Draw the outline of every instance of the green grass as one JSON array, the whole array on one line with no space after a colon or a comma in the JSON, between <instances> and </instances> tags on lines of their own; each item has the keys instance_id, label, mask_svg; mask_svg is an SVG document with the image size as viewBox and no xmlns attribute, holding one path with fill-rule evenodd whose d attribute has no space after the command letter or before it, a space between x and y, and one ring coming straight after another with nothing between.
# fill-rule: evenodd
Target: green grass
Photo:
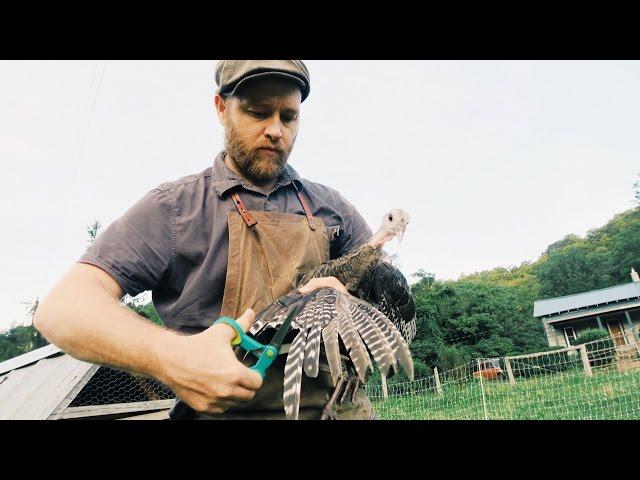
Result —
<instances>
[{"instance_id":1,"label":"green grass","mask_svg":"<svg viewBox=\"0 0 640 480\"><path fill-rule=\"evenodd\" d=\"M640 419L640 371L619 372L614 369L596 371L592 377L586 377L580 368L568 371L526 379L519 378L513 386L506 381L495 381L483 380L482 389L479 380L474 379L443 385L443 393L439 396L433 388L416 389L413 393L391 396L387 399L374 397L374 409L381 419L485 419L485 409L487 419Z\"/></svg>"}]
</instances>

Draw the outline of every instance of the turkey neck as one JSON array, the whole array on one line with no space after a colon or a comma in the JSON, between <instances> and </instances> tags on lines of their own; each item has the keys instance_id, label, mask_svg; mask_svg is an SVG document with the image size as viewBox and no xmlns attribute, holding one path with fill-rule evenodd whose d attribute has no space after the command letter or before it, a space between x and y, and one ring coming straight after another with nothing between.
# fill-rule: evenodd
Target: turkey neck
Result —
<instances>
[{"instance_id":1,"label":"turkey neck","mask_svg":"<svg viewBox=\"0 0 640 480\"><path fill-rule=\"evenodd\" d=\"M381 255L382 245L378 244L366 243L360 247L336 259L324 263L307 273L299 282L299 286L303 285L313 278L333 276L337 278L346 288L349 292L356 292L358 286L363 279L372 275L374 269L380 259Z\"/></svg>"}]
</instances>

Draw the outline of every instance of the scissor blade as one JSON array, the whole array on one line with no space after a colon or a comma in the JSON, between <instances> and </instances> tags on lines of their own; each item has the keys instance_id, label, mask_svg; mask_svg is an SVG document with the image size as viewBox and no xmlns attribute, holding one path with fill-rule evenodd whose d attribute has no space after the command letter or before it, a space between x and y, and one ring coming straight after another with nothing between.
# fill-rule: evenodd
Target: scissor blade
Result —
<instances>
[{"instance_id":1,"label":"scissor blade","mask_svg":"<svg viewBox=\"0 0 640 480\"><path fill-rule=\"evenodd\" d=\"M271 341L269 345L273 346L279 349L282 344L285 337L290 328L292 321L302 308L305 304L299 304L289 308L290 310L286 318L279 328Z\"/></svg>"}]
</instances>

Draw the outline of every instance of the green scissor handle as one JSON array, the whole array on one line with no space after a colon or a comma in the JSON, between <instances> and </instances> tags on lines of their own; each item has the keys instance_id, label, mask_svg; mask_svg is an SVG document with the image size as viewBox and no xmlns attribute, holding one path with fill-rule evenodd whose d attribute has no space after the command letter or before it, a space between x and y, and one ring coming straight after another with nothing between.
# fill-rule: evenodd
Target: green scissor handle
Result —
<instances>
[{"instance_id":1,"label":"green scissor handle","mask_svg":"<svg viewBox=\"0 0 640 480\"><path fill-rule=\"evenodd\" d=\"M232 327L236 333L236 337L232 340L231 344L235 346L238 345L258 358L258 362L250 368L260 374L263 379L266 377L266 371L276 359L278 354L278 349L274 346L262 344L246 334L235 320L229 317L222 317L214 322L214 325L220 323L226 324ZM262 350L261 354L255 353L259 350Z\"/></svg>"}]
</instances>

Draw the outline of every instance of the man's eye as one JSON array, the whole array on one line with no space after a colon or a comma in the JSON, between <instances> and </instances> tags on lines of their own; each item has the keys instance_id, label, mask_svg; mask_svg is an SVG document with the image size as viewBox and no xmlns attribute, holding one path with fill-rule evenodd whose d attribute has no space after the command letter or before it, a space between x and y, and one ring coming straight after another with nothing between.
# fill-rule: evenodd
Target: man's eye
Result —
<instances>
[{"instance_id":1,"label":"man's eye","mask_svg":"<svg viewBox=\"0 0 640 480\"><path fill-rule=\"evenodd\" d=\"M294 121L297 117L298 116L293 116L283 115L282 118L283 122L288 123Z\"/></svg>"},{"instance_id":2,"label":"man's eye","mask_svg":"<svg viewBox=\"0 0 640 480\"><path fill-rule=\"evenodd\" d=\"M249 113L254 116L259 118L263 118L267 116L268 115L267 112L262 111L250 110L249 109Z\"/></svg>"}]
</instances>

